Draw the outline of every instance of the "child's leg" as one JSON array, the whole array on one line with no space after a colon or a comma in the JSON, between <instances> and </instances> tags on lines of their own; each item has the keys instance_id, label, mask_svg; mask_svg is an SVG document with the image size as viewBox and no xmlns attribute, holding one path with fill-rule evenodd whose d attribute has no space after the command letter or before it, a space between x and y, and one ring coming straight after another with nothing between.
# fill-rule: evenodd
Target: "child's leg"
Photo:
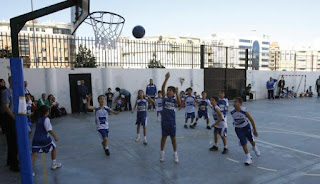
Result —
<instances>
[{"instance_id":1,"label":"child's leg","mask_svg":"<svg viewBox=\"0 0 320 184\"><path fill-rule=\"evenodd\" d=\"M51 153L51 156L52 160L56 160L57 155L56 157L57 152L56 154L57 150L56 152L57 148L54 148Z\"/></svg>"},{"instance_id":2,"label":"child's leg","mask_svg":"<svg viewBox=\"0 0 320 184\"><path fill-rule=\"evenodd\" d=\"M218 133L216 132L214 132L214 140L215 146L217 146L218 140Z\"/></svg>"},{"instance_id":3,"label":"child's leg","mask_svg":"<svg viewBox=\"0 0 320 184\"><path fill-rule=\"evenodd\" d=\"M143 131L144 137L146 137L147 127L145 126L143 126Z\"/></svg>"},{"instance_id":4,"label":"child's leg","mask_svg":"<svg viewBox=\"0 0 320 184\"><path fill-rule=\"evenodd\" d=\"M33 164L36 157L37 157L37 153L33 153L31 154L32 164Z\"/></svg>"},{"instance_id":5,"label":"child's leg","mask_svg":"<svg viewBox=\"0 0 320 184\"><path fill-rule=\"evenodd\" d=\"M103 145L106 150L108 146L107 145L107 141L108 143L107 138L106 136L104 139L103 137Z\"/></svg>"},{"instance_id":6,"label":"child's leg","mask_svg":"<svg viewBox=\"0 0 320 184\"><path fill-rule=\"evenodd\" d=\"M165 150L164 149L167 137L165 136L164 135L161 139L161 151Z\"/></svg>"},{"instance_id":7,"label":"child's leg","mask_svg":"<svg viewBox=\"0 0 320 184\"><path fill-rule=\"evenodd\" d=\"M191 120L190 124L192 124L194 122L194 118L191 118Z\"/></svg>"},{"instance_id":8,"label":"child's leg","mask_svg":"<svg viewBox=\"0 0 320 184\"><path fill-rule=\"evenodd\" d=\"M137 133L139 136L140 130L140 123L138 123L137 126Z\"/></svg>"},{"instance_id":9,"label":"child's leg","mask_svg":"<svg viewBox=\"0 0 320 184\"><path fill-rule=\"evenodd\" d=\"M252 141L250 142L253 147L257 146L256 145L255 141Z\"/></svg>"},{"instance_id":10,"label":"child's leg","mask_svg":"<svg viewBox=\"0 0 320 184\"><path fill-rule=\"evenodd\" d=\"M245 153L247 155L249 152L247 145L248 144L246 144L242 146Z\"/></svg>"},{"instance_id":11,"label":"child's leg","mask_svg":"<svg viewBox=\"0 0 320 184\"><path fill-rule=\"evenodd\" d=\"M208 127L209 125L209 118L206 118L206 121Z\"/></svg>"},{"instance_id":12,"label":"child's leg","mask_svg":"<svg viewBox=\"0 0 320 184\"><path fill-rule=\"evenodd\" d=\"M171 137L171 140L174 152L178 151L177 150L177 146L176 137Z\"/></svg>"},{"instance_id":13,"label":"child's leg","mask_svg":"<svg viewBox=\"0 0 320 184\"><path fill-rule=\"evenodd\" d=\"M227 148L227 140L225 136L221 136L222 142L223 140L224 148Z\"/></svg>"}]
</instances>

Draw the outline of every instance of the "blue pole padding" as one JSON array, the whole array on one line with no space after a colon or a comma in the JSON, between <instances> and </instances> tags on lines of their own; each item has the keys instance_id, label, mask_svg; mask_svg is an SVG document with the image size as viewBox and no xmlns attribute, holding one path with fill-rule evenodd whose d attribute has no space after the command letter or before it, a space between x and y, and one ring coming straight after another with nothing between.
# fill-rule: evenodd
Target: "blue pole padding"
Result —
<instances>
[{"instance_id":1,"label":"blue pole padding","mask_svg":"<svg viewBox=\"0 0 320 184\"><path fill-rule=\"evenodd\" d=\"M20 166L21 184L33 184L32 168L30 150L30 146L28 134L27 123L27 115L22 113L26 112L25 103L25 98L22 98L25 96L24 83L23 71L22 60L21 58L10 58L10 64L12 81L14 108L15 119L17 136L18 149L18 153L19 157ZM20 98L20 105L19 102L19 97ZM25 108L25 112L24 109L22 109ZM24 99L24 104L23 102Z\"/></svg>"}]
</instances>

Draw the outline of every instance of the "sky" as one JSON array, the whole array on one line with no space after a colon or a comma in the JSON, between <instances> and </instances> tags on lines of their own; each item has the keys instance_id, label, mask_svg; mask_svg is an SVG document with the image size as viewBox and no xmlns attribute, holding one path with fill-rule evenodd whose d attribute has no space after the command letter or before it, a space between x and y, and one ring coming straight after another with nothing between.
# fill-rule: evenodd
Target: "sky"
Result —
<instances>
[{"instance_id":1,"label":"sky","mask_svg":"<svg viewBox=\"0 0 320 184\"><path fill-rule=\"evenodd\" d=\"M107 11L116 13L122 15L126 20L122 35L125 36L131 36L132 28L136 25L142 25L146 31L146 36L160 35L189 36L208 38L211 34L220 33L228 33L245 34L250 33L251 30L255 30L259 33L269 35L271 41L277 41L281 45L291 45L298 44L309 45L317 39L320 40L320 15L319 10L320 4L320 0L223 0L160 0L156 1L148 0L91 0L90 7L90 11ZM0 20L8 20L12 17L31 11L31 0L11 0L6 2L6 5L0 7ZM39 23L48 20L63 22L71 22L70 13L70 9L55 13L39 19ZM61 0L33 0L34 9L38 9L56 3L61 2ZM77 36L93 36L92 28L87 25L82 24L77 32Z\"/></svg>"}]
</instances>

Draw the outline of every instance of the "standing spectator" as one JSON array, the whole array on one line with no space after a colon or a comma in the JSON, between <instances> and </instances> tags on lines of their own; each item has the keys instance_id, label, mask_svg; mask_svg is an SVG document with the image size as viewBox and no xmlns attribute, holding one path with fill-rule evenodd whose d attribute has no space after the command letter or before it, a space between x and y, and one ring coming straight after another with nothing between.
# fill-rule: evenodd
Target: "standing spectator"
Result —
<instances>
[{"instance_id":1,"label":"standing spectator","mask_svg":"<svg viewBox=\"0 0 320 184\"><path fill-rule=\"evenodd\" d=\"M281 95L284 89L285 85L285 82L283 74L280 81L279 79L278 86L279 90L278 94L279 96L279 100L281 97Z\"/></svg>"},{"instance_id":2,"label":"standing spectator","mask_svg":"<svg viewBox=\"0 0 320 184\"><path fill-rule=\"evenodd\" d=\"M268 82L267 80L266 87L268 90L268 99L272 99L270 98L274 99L274 85L277 81L277 80L272 78L271 76Z\"/></svg>"},{"instance_id":3,"label":"standing spectator","mask_svg":"<svg viewBox=\"0 0 320 184\"><path fill-rule=\"evenodd\" d=\"M119 89L121 88L117 87L116 90L119 94L119 97L117 98L121 98L121 95L124 95L125 97L126 102L125 109L123 110L128 111L128 110L130 111L132 110L131 101L131 93L128 91L124 89Z\"/></svg>"},{"instance_id":4,"label":"standing spectator","mask_svg":"<svg viewBox=\"0 0 320 184\"><path fill-rule=\"evenodd\" d=\"M114 95L111 90L111 88L108 88L107 93L106 91L105 95L107 99L107 106L111 108L112 110L112 103Z\"/></svg>"},{"instance_id":5,"label":"standing spectator","mask_svg":"<svg viewBox=\"0 0 320 184\"><path fill-rule=\"evenodd\" d=\"M5 81L4 79L0 79L0 125L2 133L3 134L5 134L6 129L4 115L4 111L2 107L2 91L6 89L5 85Z\"/></svg>"},{"instance_id":6,"label":"standing spectator","mask_svg":"<svg viewBox=\"0 0 320 184\"><path fill-rule=\"evenodd\" d=\"M246 87L246 96L249 96L249 99L253 99L253 94L251 92L251 87L252 89L251 84L247 84L249 85Z\"/></svg>"},{"instance_id":7,"label":"standing spectator","mask_svg":"<svg viewBox=\"0 0 320 184\"><path fill-rule=\"evenodd\" d=\"M78 92L80 99L80 115L83 111L86 115L87 111L86 105L87 101L87 96L89 93L87 85L86 87L85 84L84 80L81 80L81 84L82 85L78 86Z\"/></svg>"},{"instance_id":8,"label":"standing spectator","mask_svg":"<svg viewBox=\"0 0 320 184\"><path fill-rule=\"evenodd\" d=\"M42 97L38 100L37 105L38 109L43 105L45 105L46 97L46 93L44 93L40 96Z\"/></svg>"},{"instance_id":9,"label":"standing spectator","mask_svg":"<svg viewBox=\"0 0 320 184\"><path fill-rule=\"evenodd\" d=\"M151 110L149 109L154 110L155 108L155 104L153 103L155 99L155 97L157 93L157 89L156 85L153 84L153 79L150 79L149 83L146 88L146 93L147 97L149 97L153 100L148 101L149 105L148 103L148 110Z\"/></svg>"},{"instance_id":10,"label":"standing spectator","mask_svg":"<svg viewBox=\"0 0 320 184\"><path fill-rule=\"evenodd\" d=\"M316 87L318 95L317 97L319 98L320 96L320 75L319 77L316 81Z\"/></svg>"},{"instance_id":11,"label":"standing spectator","mask_svg":"<svg viewBox=\"0 0 320 184\"><path fill-rule=\"evenodd\" d=\"M28 83L27 81L24 81L25 94L30 94L31 95L30 91L27 89Z\"/></svg>"},{"instance_id":12,"label":"standing spectator","mask_svg":"<svg viewBox=\"0 0 320 184\"><path fill-rule=\"evenodd\" d=\"M17 154L18 154L17 141L17 140L14 111L13 102L12 85L12 81L10 76L8 79L9 84L9 88L6 88L2 93L2 101L3 109L5 113L5 119L7 128L6 132L7 146L8 153L7 158L7 165L10 166L10 170L14 172L18 172L20 171L18 163Z\"/></svg>"}]
</instances>

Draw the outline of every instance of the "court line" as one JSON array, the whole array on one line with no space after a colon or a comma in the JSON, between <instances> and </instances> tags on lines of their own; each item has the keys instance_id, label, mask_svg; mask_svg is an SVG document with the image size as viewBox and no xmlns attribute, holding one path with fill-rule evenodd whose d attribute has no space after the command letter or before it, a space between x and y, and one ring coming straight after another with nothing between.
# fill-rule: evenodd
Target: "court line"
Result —
<instances>
[{"instance_id":1,"label":"court line","mask_svg":"<svg viewBox=\"0 0 320 184\"><path fill-rule=\"evenodd\" d=\"M234 162L239 163L239 161L232 159L228 157L229 158L225 158L228 160Z\"/></svg>"},{"instance_id":2,"label":"court line","mask_svg":"<svg viewBox=\"0 0 320 184\"><path fill-rule=\"evenodd\" d=\"M45 184L48 184L48 178L46 166L46 159L44 154L41 154L42 162L43 169L44 181Z\"/></svg>"},{"instance_id":3,"label":"court line","mask_svg":"<svg viewBox=\"0 0 320 184\"><path fill-rule=\"evenodd\" d=\"M273 169L266 168L258 166L257 168L260 169L274 172L277 172L277 170Z\"/></svg>"},{"instance_id":4,"label":"court line","mask_svg":"<svg viewBox=\"0 0 320 184\"><path fill-rule=\"evenodd\" d=\"M249 112L254 112L264 114L273 115L277 115L285 117L288 117L302 119L307 120L316 121L320 122L320 119L316 119L303 117L299 116L293 116L281 114L277 113L278 114L273 113L269 113L258 111L252 110Z\"/></svg>"},{"instance_id":5,"label":"court line","mask_svg":"<svg viewBox=\"0 0 320 184\"><path fill-rule=\"evenodd\" d=\"M311 176L320 177L320 174L314 174L302 173L302 175L309 176Z\"/></svg>"},{"instance_id":6,"label":"court line","mask_svg":"<svg viewBox=\"0 0 320 184\"><path fill-rule=\"evenodd\" d=\"M313 134L302 132L287 130L277 128L273 128L267 127L262 126L261 128L265 128L281 132L285 132L294 134L298 135L302 135L308 137L316 138L320 138L320 136L315 134Z\"/></svg>"}]
</instances>

